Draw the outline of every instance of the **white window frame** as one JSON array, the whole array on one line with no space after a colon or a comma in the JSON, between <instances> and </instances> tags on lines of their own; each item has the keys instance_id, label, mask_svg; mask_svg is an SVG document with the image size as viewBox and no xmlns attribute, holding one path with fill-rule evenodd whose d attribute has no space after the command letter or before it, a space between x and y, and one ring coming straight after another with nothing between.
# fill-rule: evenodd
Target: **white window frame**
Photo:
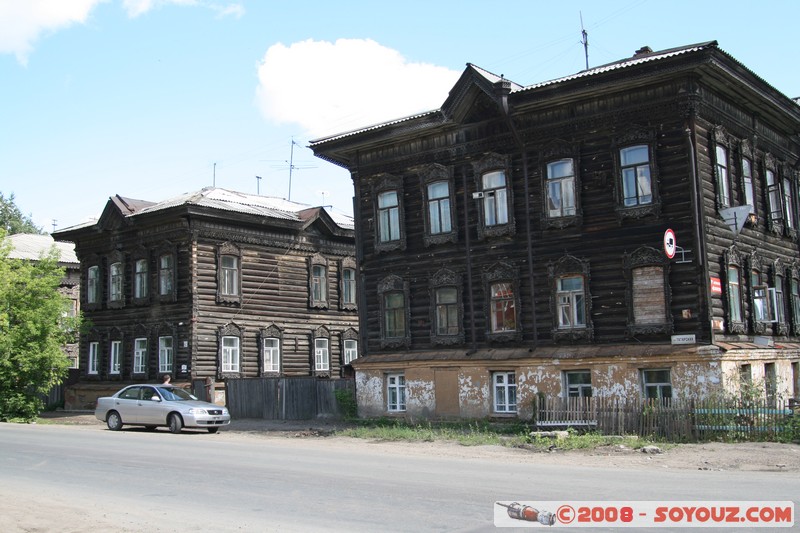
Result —
<instances>
[{"instance_id":1,"label":"white window frame","mask_svg":"<svg viewBox=\"0 0 800 533\"><path fill-rule=\"evenodd\" d=\"M755 213L755 191L753 181L752 167L753 169L752 161L746 157L742 157L741 163L742 165L742 169L743 185L746 205L751 206L751 213Z\"/></svg>"},{"instance_id":2,"label":"white window frame","mask_svg":"<svg viewBox=\"0 0 800 533\"><path fill-rule=\"evenodd\" d=\"M783 180L783 192L784 216L786 223L786 227L789 229L794 229L795 225L794 210L792 188L792 182L787 176Z\"/></svg>"},{"instance_id":3,"label":"white window frame","mask_svg":"<svg viewBox=\"0 0 800 533\"><path fill-rule=\"evenodd\" d=\"M116 375L120 374L121 370L121 362L122 342L118 340L115 340L110 342L109 365L109 373Z\"/></svg>"},{"instance_id":4,"label":"white window frame","mask_svg":"<svg viewBox=\"0 0 800 533\"><path fill-rule=\"evenodd\" d=\"M88 350L88 358L87 373L91 375L97 375L99 366L99 342L94 341L89 343Z\"/></svg>"},{"instance_id":5,"label":"white window frame","mask_svg":"<svg viewBox=\"0 0 800 533\"><path fill-rule=\"evenodd\" d=\"M776 178L774 170L768 169L765 172L765 180L767 196L767 207L769 218L772 222L780 222L782 216L783 204L781 200L780 182Z\"/></svg>"},{"instance_id":6,"label":"white window frame","mask_svg":"<svg viewBox=\"0 0 800 533\"><path fill-rule=\"evenodd\" d=\"M144 374L146 367L147 343L147 338L141 337L134 339L133 348L134 346L133 355L133 374Z\"/></svg>"},{"instance_id":7,"label":"white window frame","mask_svg":"<svg viewBox=\"0 0 800 533\"><path fill-rule=\"evenodd\" d=\"M351 339L345 339L343 343L343 364L347 365L349 364L358 357L358 344L357 340Z\"/></svg>"},{"instance_id":8,"label":"white window frame","mask_svg":"<svg viewBox=\"0 0 800 533\"><path fill-rule=\"evenodd\" d=\"M391 373L386 375L387 401L387 411L392 412L406 412L406 385L404 373Z\"/></svg>"},{"instance_id":9,"label":"white window frame","mask_svg":"<svg viewBox=\"0 0 800 533\"><path fill-rule=\"evenodd\" d=\"M431 235L447 234L452 232L452 223L450 199L450 183L446 180L438 180L427 185L429 224L429 230Z\"/></svg>"},{"instance_id":10,"label":"white window frame","mask_svg":"<svg viewBox=\"0 0 800 533\"><path fill-rule=\"evenodd\" d=\"M276 337L267 337L262 340L263 358L263 371L275 373L280 372L280 360L281 358L280 339Z\"/></svg>"},{"instance_id":11,"label":"white window frame","mask_svg":"<svg viewBox=\"0 0 800 533\"><path fill-rule=\"evenodd\" d=\"M728 165L727 148L719 144L715 145L715 167L717 182L719 189L720 208L728 208L731 204L731 189L729 180Z\"/></svg>"},{"instance_id":12,"label":"white window frame","mask_svg":"<svg viewBox=\"0 0 800 533\"><path fill-rule=\"evenodd\" d=\"M175 261L174 254L170 253L159 255L159 294L162 296L168 296L174 294L174 278Z\"/></svg>"},{"instance_id":13,"label":"white window frame","mask_svg":"<svg viewBox=\"0 0 800 533\"><path fill-rule=\"evenodd\" d=\"M493 394L493 409L495 413L508 414L512 414L517 412L517 405L516 394L517 390L516 373L513 371L492 372Z\"/></svg>"},{"instance_id":14,"label":"white window frame","mask_svg":"<svg viewBox=\"0 0 800 533\"><path fill-rule=\"evenodd\" d=\"M123 271L121 262L114 262L109 267L109 301L114 302L122 301L123 279Z\"/></svg>"},{"instance_id":15,"label":"white window frame","mask_svg":"<svg viewBox=\"0 0 800 533\"><path fill-rule=\"evenodd\" d=\"M578 275L576 276L563 276L556 279L556 294L558 306L558 325L559 329L582 329L586 327L585 281L583 276ZM580 289L564 289L564 281L578 279L581 284Z\"/></svg>"},{"instance_id":16,"label":"white window frame","mask_svg":"<svg viewBox=\"0 0 800 533\"><path fill-rule=\"evenodd\" d=\"M221 273L220 280L221 284L220 291L223 296L239 296L239 257L229 254L223 254L220 258L220 265Z\"/></svg>"},{"instance_id":17,"label":"white window frame","mask_svg":"<svg viewBox=\"0 0 800 533\"><path fill-rule=\"evenodd\" d=\"M170 373L173 371L174 361L174 340L172 336L161 336L158 338L159 346L159 373Z\"/></svg>"},{"instance_id":18,"label":"white window frame","mask_svg":"<svg viewBox=\"0 0 800 533\"><path fill-rule=\"evenodd\" d=\"M379 242L384 243L395 242L401 240L400 218L399 207L399 192L396 190L388 190L378 194L378 221L379 223L378 232Z\"/></svg>"},{"instance_id":19,"label":"white window frame","mask_svg":"<svg viewBox=\"0 0 800 533\"><path fill-rule=\"evenodd\" d=\"M484 227L500 226L508 224L510 219L509 214L508 197L509 199L507 179L505 171L501 170L493 170L482 175L482 184L484 215Z\"/></svg>"},{"instance_id":20,"label":"white window frame","mask_svg":"<svg viewBox=\"0 0 800 533\"><path fill-rule=\"evenodd\" d=\"M316 337L314 340L314 353L315 371L319 372L330 371L330 351L329 347L330 343L328 338Z\"/></svg>"},{"instance_id":21,"label":"white window frame","mask_svg":"<svg viewBox=\"0 0 800 533\"><path fill-rule=\"evenodd\" d=\"M93 265L87 268L87 303L91 304L95 304L99 302L100 295L99 292L100 271L99 266Z\"/></svg>"},{"instance_id":22,"label":"white window frame","mask_svg":"<svg viewBox=\"0 0 800 533\"><path fill-rule=\"evenodd\" d=\"M312 300L313 302L322 304L327 303L327 296L328 292L327 283L327 269L324 265L316 264L311 266L312 278Z\"/></svg>"},{"instance_id":23,"label":"white window frame","mask_svg":"<svg viewBox=\"0 0 800 533\"><path fill-rule=\"evenodd\" d=\"M639 144L625 147L619 150L622 198L622 205L627 208L653 204L654 199L650 148L648 144ZM643 149L647 156L646 160L635 159L629 162L625 160L627 155Z\"/></svg>"},{"instance_id":24,"label":"white window frame","mask_svg":"<svg viewBox=\"0 0 800 533\"><path fill-rule=\"evenodd\" d=\"M575 171L574 159L570 158L565 158L547 163L547 180L546 184L547 216L550 218L558 218L571 216L575 216L576 210ZM562 172L560 169L564 168L568 163L568 172Z\"/></svg>"},{"instance_id":25,"label":"white window frame","mask_svg":"<svg viewBox=\"0 0 800 533\"><path fill-rule=\"evenodd\" d=\"M240 371L240 338L237 336L223 336L221 339L221 371L224 373L236 373Z\"/></svg>"},{"instance_id":26,"label":"white window frame","mask_svg":"<svg viewBox=\"0 0 800 533\"><path fill-rule=\"evenodd\" d=\"M146 259L137 259L134 264L134 298L140 299L148 297L148 264Z\"/></svg>"},{"instance_id":27,"label":"white window frame","mask_svg":"<svg viewBox=\"0 0 800 533\"><path fill-rule=\"evenodd\" d=\"M727 272L727 280L729 300L729 307L728 311L730 320L734 322L742 322L743 318L743 314L741 282L741 273L739 267L732 265L728 265ZM735 274L736 279L734 280L732 274Z\"/></svg>"},{"instance_id":28,"label":"white window frame","mask_svg":"<svg viewBox=\"0 0 800 533\"><path fill-rule=\"evenodd\" d=\"M344 268L342 271L342 303L346 305L356 305L356 292L355 269L349 268Z\"/></svg>"}]
</instances>

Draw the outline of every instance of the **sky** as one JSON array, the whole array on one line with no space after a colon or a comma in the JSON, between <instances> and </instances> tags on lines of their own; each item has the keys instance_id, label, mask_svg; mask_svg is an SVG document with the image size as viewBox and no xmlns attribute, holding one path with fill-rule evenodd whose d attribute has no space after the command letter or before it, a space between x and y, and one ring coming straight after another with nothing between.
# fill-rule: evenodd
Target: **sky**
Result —
<instances>
[{"instance_id":1,"label":"sky","mask_svg":"<svg viewBox=\"0 0 800 533\"><path fill-rule=\"evenodd\" d=\"M503 0L304 0L0 0L0 192L47 232L84 223L99 215L112 195L157 202L208 186L283 198L352 215L352 182L347 171L313 156L308 141L439 108L468 62L525 86L569 75L586 68L581 29L586 29L590 68L628 57L645 44L655 51L717 39L719 46L788 97L800 97L800 73L795 35L800 8L797 0L728 1L646 0Z\"/></svg>"}]
</instances>

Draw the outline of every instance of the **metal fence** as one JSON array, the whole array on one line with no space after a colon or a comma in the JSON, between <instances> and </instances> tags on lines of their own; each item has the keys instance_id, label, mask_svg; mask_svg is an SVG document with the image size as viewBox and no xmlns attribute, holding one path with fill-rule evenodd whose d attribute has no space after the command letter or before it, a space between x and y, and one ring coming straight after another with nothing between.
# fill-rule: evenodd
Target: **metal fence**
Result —
<instances>
[{"instance_id":1,"label":"metal fence","mask_svg":"<svg viewBox=\"0 0 800 533\"><path fill-rule=\"evenodd\" d=\"M663 438L674 441L707 440L718 438L749 440L772 439L785 429L793 416L800 416L800 412L794 415L794 402L779 403L763 401L724 399L690 400L669 399L659 400L631 400L615 398L554 398L540 397L537 401L533 420L537 428L573 428L601 433L607 435L634 435Z\"/></svg>"},{"instance_id":2,"label":"metal fence","mask_svg":"<svg viewBox=\"0 0 800 533\"><path fill-rule=\"evenodd\" d=\"M287 377L285 378L247 378L226 380L226 404L233 418L257 418L273 420L308 420L323 417L339 418L343 415L336 400L336 390L355 390L353 379L324 380L313 377Z\"/></svg>"}]
</instances>

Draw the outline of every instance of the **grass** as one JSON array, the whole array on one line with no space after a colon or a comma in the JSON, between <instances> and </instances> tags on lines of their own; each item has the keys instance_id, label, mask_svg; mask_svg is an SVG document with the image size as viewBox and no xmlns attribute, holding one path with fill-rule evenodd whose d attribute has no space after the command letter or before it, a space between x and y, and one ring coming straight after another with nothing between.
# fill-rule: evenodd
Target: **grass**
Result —
<instances>
[{"instance_id":1,"label":"grass","mask_svg":"<svg viewBox=\"0 0 800 533\"><path fill-rule=\"evenodd\" d=\"M378 419L379 420L360 421L356 427L337 431L337 435L366 439L374 439L388 441L399 441L422 442L445 441L455 442L465 446L496 445L508 447L524 447L528 449L545 451L551 449L553 445L562 450L598 448L609 445L624 445L635 449L652 443L634 436L605 436L594 433L581 434L570 430L566 438L556 440L548 437L531 436L531 429L524 424L493 424L486 422L452 423L424 423L414 424L403 421Z\"/></svg>"}]
</instances>

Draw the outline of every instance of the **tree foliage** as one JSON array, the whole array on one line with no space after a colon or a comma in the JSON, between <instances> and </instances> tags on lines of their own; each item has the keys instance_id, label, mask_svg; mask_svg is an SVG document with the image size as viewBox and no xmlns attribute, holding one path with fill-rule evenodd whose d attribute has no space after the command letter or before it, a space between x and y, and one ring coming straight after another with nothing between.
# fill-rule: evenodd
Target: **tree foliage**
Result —
<instances>
[{"instance_id":1,"label":"tree foliage","mask_svg":"<svg viewBox=\"0 0 800 533\"><path fill-rule=\"evenodd\" d=\"M6 199L1 191L0 194L0 229L4 229L6 233L10 235L24 233L42 234L43 230L35 225L30 216L24 215L15 203L15 198L13 193Z\"/></svg>"},{"instance_id":2,"label":"tree foliage","mask_svg":"<svg viewBox=\"0 0 800 533\"><path fill-rule=\"evenodd\" d=\"M5 237L5 232L0 228L0 422L16 418L32 421L44 407L40 394L45 394L54 386L60 384L66 376L69 362L61 347L75 339L80 320L69 316L71 301L57 290L65 272L57 265L58 253L54 248L47 256L38 261L27 261L9 258L10 245Z\"/></svg>"}]
</instances>

